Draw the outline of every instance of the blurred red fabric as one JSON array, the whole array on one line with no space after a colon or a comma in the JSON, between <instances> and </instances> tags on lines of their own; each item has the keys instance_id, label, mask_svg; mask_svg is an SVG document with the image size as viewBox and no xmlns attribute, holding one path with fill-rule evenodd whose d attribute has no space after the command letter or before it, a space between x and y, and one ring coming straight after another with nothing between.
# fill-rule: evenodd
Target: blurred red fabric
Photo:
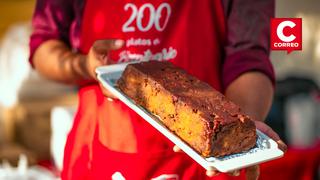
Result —
<instances>
[{"instance_id":1,"label":"blurred red fabric","mask_svg":"<svg viewBox=\"0 0 320 180\"><path fill-rule=\"evenodd\" d=\"M291 147L287 152L284 157L276 160L264 163L261 166L261 173L260 180L281 179L288 179L307 180L311 180L315 178L316 174L320 167L320 138L319 141L312 147L304 149Z\"/></svg>"},{"instance_id":2,"label":"blurred red fabric","mask_svg":"<svg viewBox=\"0 0 320 180\"><path fill-rule=\"evenodd\" d=\"M289 148L284 157L271 161L264 163L260 165L260 175L259 180L311 180L316 179L316 174L320 168L320 139L314 146L307 148L303 148L289 147ZM236 177L230 176L226 174L222 174L217 177L212 179L236 180L245 180L245 174L243 169L240 176Z\"/></svg>"},{"instance_id":3,"label":"blurred red fabric","mask_svg":"<svg viewBox=\"0 0 320 180\"><path fill-rule=\"evenodd\" d=\"M279 179L284 180L310 180L315 179L316 174L320 167L320 141L313 146L308 148L301 149L303 148L298 148L290 147L287 152L283 158L278 159L261 164L260 168L261 168L260 180L268 180L272 179L277 180ZM52 163L52 161L44 160L37 163L41 166L45 167L52 172L58 176L59 176L59 173ZM239 177L234 177L224 174L218 175L223 179L234 180L245 179L245 175L243 171Z\"/></svg>"}]
</instances>

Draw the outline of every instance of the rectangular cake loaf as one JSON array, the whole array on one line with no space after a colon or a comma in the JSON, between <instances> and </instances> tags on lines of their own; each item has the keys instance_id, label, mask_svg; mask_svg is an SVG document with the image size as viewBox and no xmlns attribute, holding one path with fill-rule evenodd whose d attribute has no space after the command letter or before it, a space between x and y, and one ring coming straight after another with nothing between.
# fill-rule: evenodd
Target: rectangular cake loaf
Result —
<instances>
[{"instance_id":1,"label":"rectangular cake loaf","mask_svg":"<svg viewBox=\"0 0 320 180\"><path fill-rule=\"evenodd\" d=\"M169 62L163 62L151 61L128 65L117 83L119 89L138 104L159 117L163 124L188 144L205 157L215 156L219 157L248 150L256 145L256 133L255 126L248 116L241 112L240 108L232 102L228 100L219 92L206 83L188 74L183 70L175 66Z\"/></svg>"}]
</instances>

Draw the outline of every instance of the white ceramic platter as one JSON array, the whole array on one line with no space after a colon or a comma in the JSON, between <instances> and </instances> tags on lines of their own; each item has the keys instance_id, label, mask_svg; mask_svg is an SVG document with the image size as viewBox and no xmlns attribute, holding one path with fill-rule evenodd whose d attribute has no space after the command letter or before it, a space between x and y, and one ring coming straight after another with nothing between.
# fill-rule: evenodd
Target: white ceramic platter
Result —
<instances>
[{"instance_id":1,"label":"white ceramic platter","mask_svg":"<svg viewBox=\"0 0 320 180\"><path fill-rule=\"evenodd\" d=\"M250 150L246 152L235 154L230 155L219 158L212 157L208 158L204 158L194 150L187 144L163 125L160 120L156 116L152 114L142 107L138 105L132 100L119 90L115 85L117 80L119 79L128 63L123 64L118 64L100 67L96 69L98 79L102 84L103 86L117 97L124 103L138 114L155 128L175 144L179 147L187 154L198 163L206 169L216 169L222 172L227 172L233 170L242 168L274 159L278 158L283 156L283 152L278 148L276 142L271 139L267 136L258 130L257 131L258 136L256 146Z\"/></svg>"}]
</instances>

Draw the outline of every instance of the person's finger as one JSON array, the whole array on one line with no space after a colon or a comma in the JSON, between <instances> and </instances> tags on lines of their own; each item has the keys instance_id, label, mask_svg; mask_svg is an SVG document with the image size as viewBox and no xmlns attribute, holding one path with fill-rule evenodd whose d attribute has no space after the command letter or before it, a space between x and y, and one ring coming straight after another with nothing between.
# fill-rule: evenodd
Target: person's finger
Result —
<instances>
[{"instance_id":1,"label":"person's finger","mask_svg":"<svg viewBox=\"0 0 320 180\"><path fill-rule=\"evenodd\" d=\"M220 173L219 171L214 169L209 169L211 170L207 170L206 173L207 176L211 177L219 175ZM238 170L234 170L236 171L228 172L229 175L234 176L238 176L240 175L240 171ZM182 152L182 150L176 145L173 146L173 151L176 152Z\"/></svg>"},{"instance_id":2,"label":"person's finger","mask_svg":"<svg viewBox=\"0 0 320 180\"><path fill-rule=\"evenodd\" d=\"M116 50L120 48L124 45L124 41L122 40L98 40L93 43L91 51L92 49L94 56L104 65L113 64L117 63L116 62L109 58L108 59L109 51L114 50Z\"/></svg>"},{"instance_id":3,"label":"person's finger","mask_svg":"<svg viewBox=\"0 0 320 180\"><path fill-rule=\"evenodd\" d=\"M265 134L275 141L277 142L278 146L278 148L282 150L284 152L286 152L287 148L287 145L281 140L279 136L276 132L272 130L272 128L267 125L263 122L258 121L254 121L257 129L258 129Z\"/></svg>"},{"instance_id":4,"label":"person's finger","mask_svg":"<svg viewBox=\"0 0 320 180\"><path fill-rule=\"evenodd\" d=\"M276 141L278 145L278 148L284 152L288 151L287 150L287 145L281 140L277 140L279 141Z\"/></svg>"},{"instance_id":5,"label":"person's finger","mask_svg":"<svg viewBox=\"0 0 320 180\"><path fill-rule=\"evenodd\" d=\"M259 165L253 165L255 166L247 167L246 170L246 180L256 180L258 179L260 174L260 170Z\"/></svg>"},{"instance_id":6,"label":"person's finger","mask_svg":"<svg viewBox=\"0 0 320 180\"><path fill-rule=\"evenodd\" d=\"M182 150L176 145L173 146L173 151L176 152L182 152Z\"/></svg>"},{"instance_id":7,"label":"person's finger","mask_svg":"<svg viewBox=\"0 0 320 180\"><path fill-rule=\"evenodd\" d=\"M108 99L108 101L112 101L119 98L117 98L117 97L113 95L113 94L103 87L103 85L99 83L101 89L104 96L106 96Z\"/></svg>"},{"instance_id":8,"label":"person's finger","mask_svg":"<svg viewBox=\"0 0 320 180\"><path fill-rule=\"evenodd\" d=\"M124 45L124 41L119 39L113 40L114 39L110 40L111 39L107 40L97 40L93 43L92 47L95 52L99 54L106 54L111 50L116 50L120 48Z\"/></svg>"},{"instance_id":9,"label":"person's finger","mask_svg":"<svg viewBox=\"0 0 320 180\"><path fill-rule=\"evenodd\" d=\"M216 170L212 169L213 170L207 170L206 172L207 176L212 177L212 176L216 176L216 175L220 174L220 172ZM240 171L238 170L234 170L236 171L228 172L228 174L234 176L238 176L240 175ZM176 145L173 146L173 151L176 152L182 152L182 150Z\"/></svg>"},{"instance_id":10,"label":"person's finger","mask_svg":"<svg viewBox=\"0 0 320 180\"><path fill-rule=\"evenodd\" d=\"M240 174L240 170L235 170L227 173L230 175L233 176L239 176Z\"/></svg>"},{"instance_id":11,"label":"person's finger","mask_svg":"<svg viewBox=\"0 0 320 180\"><path fill-rule=\"evenodd\" d=\"M207 170L206 173L207 176L210 177L216 176L220 174L220 172L216 170Z\"/></svg>"}]
</instances>

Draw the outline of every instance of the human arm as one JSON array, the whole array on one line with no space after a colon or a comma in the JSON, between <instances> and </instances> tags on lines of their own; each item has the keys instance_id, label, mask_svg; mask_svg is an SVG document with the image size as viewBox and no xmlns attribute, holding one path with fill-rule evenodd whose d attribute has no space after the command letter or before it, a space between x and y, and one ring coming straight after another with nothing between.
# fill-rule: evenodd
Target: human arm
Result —
<instances>
[{"instance_id":1,"label":"human arm","mask_svg":"<svg viewBox=\"0 0 320 180\"><path fill-rule=\"evenodd\" d=\"M271 107L274 90L273 86L275 79L272 65L269 58L270 50L270 44L269 40L270 36L270 20L274 15L275 2L272 0L263 0L259 1L245 0L239 1L231 0L224 1L225 12L227 19L228 34L227 43L225 47L226 58L223 67L223 84L226 96L237 104L249 115L255 120L256 127L277 142L280 149L286 151L286 145L280 139L276 132L275 132L263 122ZM259 176L259 165L246 168L246 173L247 179L257 179Z\"/></svg>"},{"instance_id":2,"label":"human arm","mask_svg":"<svg viewBox=\"0 0 320 180\"><path fill-rule=\"evenodd\" d=\"M99 40L95 42L89 51L90 52L86 55L79 53L72 52L70 48L63 42L58 40L48 40L41 44L34 53L32 61L36 70L45 77L52 80L63 83L72 84L78 84L83 81L96 79L95 68L102 65L106 65L111 63L111 61L108 57L108 51L115 50L121 47L123 43L121 40Z\"/></svg>"},{"instance_id":3,"label":"human arm","mask_svg":"<svg viewBox=\"0 0 320 180\"><path fill-rule=\"evenodd\" d=\"M33 30L30 39L30 56L29 60L31 64L40 74L49 79L68 84L76 84L85 79L90 79L84 67L85 63L84 57L76 53L71 50L73 46L71 34L73 34L71 28L71 24L74 23L75 13L73 10L73 6L72 1L54 0L48 0L42 1L38 0L36 3L35 9L32 20L32 26Z\"/></svg>"},{"instance_id":4,"label":"human arm","mask_svg":"<svg viewBox=\"0 0 320 180\"><path fill-rule=\"evenodd\" d=\"M112 62L108 57L109 51L118 49L122 47L124 41L118 40L97 40L92 46L89 51L87 55L82 54L73 52L64 42L57 40L49 40L42 43L35 51L32 61L35 68L40 74L47 78L58 82L70 84L80 84L84 82L96 80L95 68L99 66L111 64ZM114 96L109 92L103 89L106 96L114 98Z\"/></svg>"},{"instance_id":5,"label":"human arm","mask_svg":"<svg viewBox=\"0 0 320 180\"><path fill-rule=\"evenodd\" d=\"M272 84L269 78L265 74L258 72L252 71L243 74L233 81L227 88L225 93L228 98L240 106L245 113L255 120L255 124L257 128L277 142L280 149L285 152L287 147L284 143L279 137L270 127L263 123L269 111L272 102L273 94L273 89ZM246 173L247 179L257 179L259 176L259 166L257 165L247 168L246 169Z\"/></svg>"},{"instance_id":6,"label":"human arm","mask_svg":"<svg viewBox=\"0 0 320 180\"><path fill-rule=\"evenodd\" d=\"M250 0L243 0L239 1L235 0L224 0L223 4L225 12L227 27L227 41L225 47L225 59L222 67L222 82L225 94L228 98L235 102L256 121L264 121L269 110L272 102L275 81L275 77L272 64L269 57L270 53L270 21L274 16L275 4L275 0L262 0L258 1Z\"/></svg>"},{"instance_id":7,"label":"human arm","mask_svg":"<svg viewBox=\"0 0 320 180\"><path fill-rule=\"evenodd\" d=\"M225 91L225 95L231 100L240 106L242 110L252 118L257 121L264 121L269 110L272 102L273 94L273 89L272 84L270 80L267 76L262 73L255 71L251 71L241 75L230 84Z\"/></svg>"},{"instance_id":8,"label":"human arm","mask_svg":"<svg viewBox=\"0 0 320 180\"><path fill-rule=\"evenodd\" d=\"M40 74L49 79L57 82L69 84L78 84L86 80L92 79L89 73L89 69L87 68L86 61L86 56L77 53L73 53L69 47L63 42L59 40L54 39L43 42L37 49L34 54L32 59L34 67Z\"/></svg>"},{"instance_id":9,"label":"human arm","mask_svg":"<svg viewBox=\"0 0 320 180\"><path fill-rule=\"evenodd\" d=\"M36 2L35 12L33 16L32 23L33 31L30 38L30 56L29 60L32 66L42 75L47 78L61 83L72 84L82 84L95 81L95 67L111 63L111 60L107 60L109 50L117 49L112 44L116 41L112 40L98 41L94 43L88 54L85 55L80 53L79 48L79 29L80 25L78 24L81 10L80 10L82 6L77 3L76 8L72 1L58 0L50 0L40 1L40 0Z\"/></svg>"}]
</instances>

